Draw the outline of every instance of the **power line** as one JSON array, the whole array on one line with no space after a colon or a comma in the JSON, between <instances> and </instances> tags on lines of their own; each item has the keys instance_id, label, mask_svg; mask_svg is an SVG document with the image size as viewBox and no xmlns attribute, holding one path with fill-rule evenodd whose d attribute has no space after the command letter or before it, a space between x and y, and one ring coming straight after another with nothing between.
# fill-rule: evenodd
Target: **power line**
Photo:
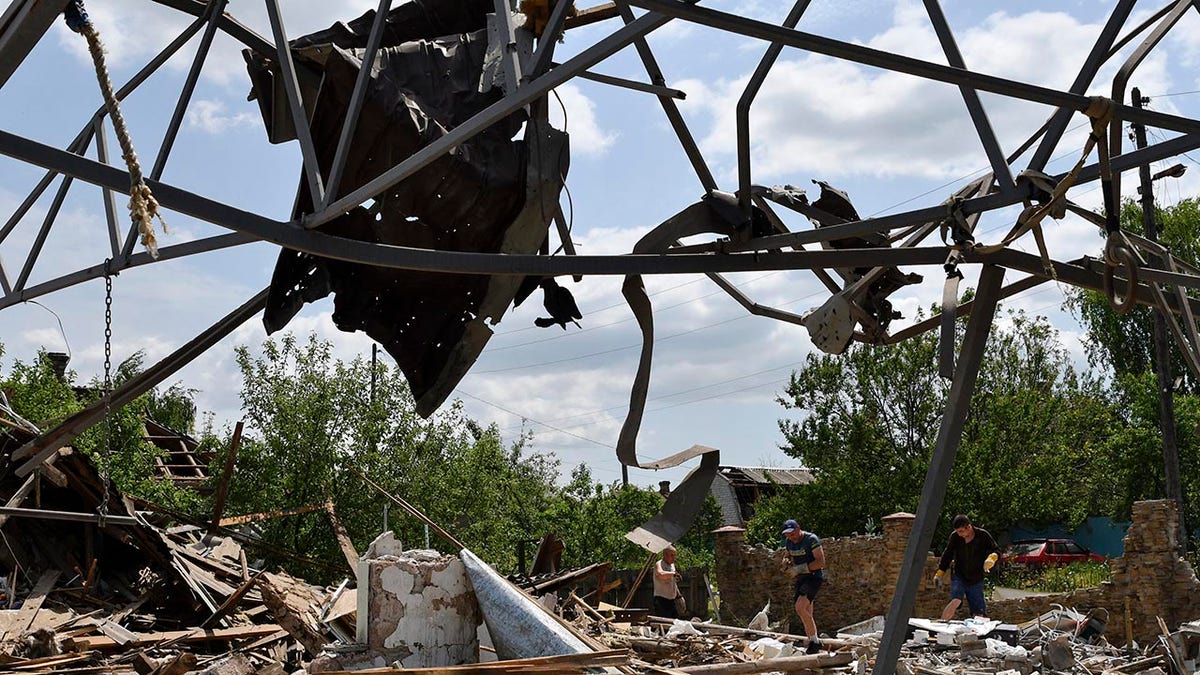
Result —
<instances>
[{"instance_id":1,"label":"power line","mask_svg":"<svg viewBox=\"0 0 1200 675\"><path fill-rule=\"evenodd\" d=\"M641 347L640 343L559 359L496 369L478 371L474 373L480 375L516 371L552 365L620 352ZM754 316L749 313L744 313L737 316L713 324L709 324L654 339L656 343L661 342L717 327ZM786 305L793 304L823 293L818 291L782 304Z\"/></svg>"},{"instance_id":2,"label":"power line","mask_svg":"<svg viewBox=\"0 0 1200 675\"><path fill-rule=\"evenodd\" d=\"M576 438L609 449L616 449L614 446L588 438L523 415L507 408L464 391L457 391L462 395L494 408L529 421L547 428Z\"/></svg>"},{"instance_id":3,"label":"power line","mask_svg":"<svg viewBox=\"0 0 1200 675\"><path fill-rule=\"evenodd\" d=\"M592 326L571 332L565 332L549 337L505 346L490 348L488 352L495 352L533 345L561 339L577 334L609 327L633 321L637 317L627 317L609 323ZM656 311L660 312L687 305L725 292L719 289L703 295L657 309ZM768 273L734 286L740 288L783 272L781 271ZM604 309L618 307L627 307L627 303L617 303ZM697 279L688 283L696 283L704 279ZM682 285L665 290L673 290L681 287ZM651 298L661 293L650 294ZM519 331L510 331L514 333Z\"/></svg>"}]
</instances>

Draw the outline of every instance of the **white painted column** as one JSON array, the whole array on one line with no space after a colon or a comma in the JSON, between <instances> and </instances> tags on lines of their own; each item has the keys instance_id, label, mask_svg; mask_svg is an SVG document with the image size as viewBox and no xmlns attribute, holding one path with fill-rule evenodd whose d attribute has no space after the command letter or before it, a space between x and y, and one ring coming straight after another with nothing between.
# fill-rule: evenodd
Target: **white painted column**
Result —
<instances>
[{"instance_id":1,"label":"white painted column","mask_svg":"<svg viewBox=\"0 0 1200 675\"><path fill-rule=\"evenodd\" d=\"M463 564L458 557L429 550L398 551L377 541L360 562L358 574L359 588L359 608L357 618L357 639L390 662L397 662L402 667L435 667L477 662L479 613L475 595Z\"/></svg>"}]
</instances>

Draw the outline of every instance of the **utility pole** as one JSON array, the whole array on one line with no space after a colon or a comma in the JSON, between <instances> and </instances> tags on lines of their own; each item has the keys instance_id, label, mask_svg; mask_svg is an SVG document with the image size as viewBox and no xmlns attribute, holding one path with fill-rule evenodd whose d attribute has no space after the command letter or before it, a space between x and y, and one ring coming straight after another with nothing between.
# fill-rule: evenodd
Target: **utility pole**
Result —
<instances>
[{"instance_id":1,"label":"utility pole","mask_svg":"<svg viewBox=\"0 0 1200 675\"><path fill-rule=\"evenodd\" d=\"M375 400L377 372L376 374L378 353L378 343L372 343L371 366L370 402L373 407Z\"/></svg>"},{"instance_id":2,"label":"utility pole","mask_svg":"<svg viewBox=\"0 0 1200 675\"><path fill-rule=\"evenodd\" d=\"M1157 309L1153 311L1154 362L1156 367L1159 398L1159 410L1167 497L1176 503L1179 527L1177 538L1181 554L1186 552L1187 543L1182 496L1170 360L1167 338L1166 321L1162 310ZM1143 164L1139 167L1140 187L1140 198L1146 237L1153 242L1158 242L1159 230L1155 210L1152 179L1149 164ZM1144 148L1147 144L1145 126L1139 122L1131 125L1137 149ZM1140 109L1150 99L1143 99L1140 90L1134 86L1132 90L1132 105Z\"/></svg>"}]
</instances>

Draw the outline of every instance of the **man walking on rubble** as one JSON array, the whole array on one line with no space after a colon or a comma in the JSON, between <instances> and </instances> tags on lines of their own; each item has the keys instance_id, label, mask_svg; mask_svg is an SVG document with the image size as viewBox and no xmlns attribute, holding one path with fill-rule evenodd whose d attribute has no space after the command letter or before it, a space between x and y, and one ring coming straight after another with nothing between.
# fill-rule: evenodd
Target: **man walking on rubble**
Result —
<instances>
[{"instance_id":1,"label":"man walking on rubble","mask_svg":"<svg viewBox=\"0 0 1200 675\"><path fill-rule=\"evenodd\" d=\"M662 553L662 558L655 563L653 575L653 608L655 616L674 619L679 618L676 608L675 599L681 595L678 585L681 576L675 568L675 563L677 552L673 546L668 546Z\"/></svg>"},{"instance_id":2,"label":"man walking on rubble","mask_svg":"<svg viewBox=\"0 0 1200 675\"><path fill-rule=\"evenodd\" d=\"M986 605L983 580L985 574L989 572L998 559L998 548L993 537L986 530L974 526L966 515L961 514L954 517L952 524L953 530L934 577L935 585L941 586L952 561L953 565L950 588L951 599L942 612L942 620L952 619L965 596L972 616L986 617Z\"/></svg>"},{"instance_id":3,"label":"man walking on rubble","mask_svg":"<svg viewBox=\"0 0 1200 675\"><path fill-rule=\"evenodd\" d=\"M814 533L802 531L795 519L787 519L783 526L782 533L785 538L784 546L787 553L785 572L794 579L794 589L795 611L802 621L808 640L807 652L811 654L820 650L820 643L813 614L813 604L824 579L825 555L819 539Z\"/></svg>"}]
</instances>

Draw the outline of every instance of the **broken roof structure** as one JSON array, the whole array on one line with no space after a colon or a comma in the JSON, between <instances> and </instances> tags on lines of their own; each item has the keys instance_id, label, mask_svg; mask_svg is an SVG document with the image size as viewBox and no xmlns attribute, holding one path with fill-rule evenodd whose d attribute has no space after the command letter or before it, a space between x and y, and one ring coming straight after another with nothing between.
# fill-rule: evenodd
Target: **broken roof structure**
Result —
<instances>
[{"instance_id":1,"label":"broken roof structure","mask_svg":"<svg viewBox=\"0 0 1200 675\"><path fill-rule=\"evenodd\" d=\"M722 510L722 523L726 526L741 526L753 516L754 506L761 498L775 494L776 490L808 484L816 480L811 472L803 468L724 466L718 467L718 472L712 483L711 492Z\"/></svg>"},{"instance_id":2,"label":"broken roof structure","mask_svg":"<svg viewBox=\"0 0 1200 675\"><path fill-rule=\"evenodd\" d=\"M521 2L521 13L507 0L381 2L379 11L291 42L278 2L266 3L273 35L261 37L227 12L225 0L162 2L193 21L121 89L108 88L101 48L94 51L108 105L84 117L79 134L62 148L0 130L0 153L47 172L0 230L0 242L9 237L56 176L66 176L53 202L14 269L0 265L0 309L133 268L261 240L282 248L270 286L107 398L116 407L161 382L260 311L269 330L280 329L303 303L333 293L338 327L363 331L382 343L404 369L424 414L436 409L474 362L506 308L541 284L552 325L564 325L579 315L542 278L604 274L625 276L624 292L644 337L627 417L615 445L621 464L657 469L700 458L700 467L669 497L663 515L630 536L654 551L682 534L699 508L718 465L717 455L701 445L656 462L640 461L635 450L653 362L653 309L641 279L646 274L703 273L750 312L805 327L816 347L839 353L853 340L889 345L928 329L941 331L940 371L953 382L887 625L903 627L918 580L914 565L929 547L997 301L1053 280L1103 292L1119 313L1144 304L1164 315L1193 372L1200 376L1199 303L1185 289L1200 285L1200 274L1154 241L1122 230L1116 210L1130 191L1121 173L1136 169L1148 185L1150 163L1200 148L1200 119L1145 109L1129 79L1196 3L1172 0L1148 21L1134 20L1134 0L1117 0L1069 88L1054 89L970 70L937 1L924 3L946 61L923 60L795 30L810 3L799 0L779 25L684 0L629 0L582 9L569 2ZM824 182L814 202L794 186L756 186L750 148L750 110L762 84L785 47L956 86L990 164L989 174L901 213L863 218L844 193ZM659 101L705 193L699 201L680 199L677 214L645 234L629 256L577 256L557 201L569 157L567 136L546 121L547 94L577 76L645 93ZM270 141L297 140L304 159L292 217L279 221L160 179L216 31L242 42ZM645 37L673 20L761 39L765 54L737 104L737 185L721 186L707 165ZM128 164L110 161L104 120L122 123L117 104L199 32L200 44L153 166L144 181L127 133L115 129ZM110 238L72 271L31 284L31 276L73 181L102 188ZM78 1L15 0L0 19L0 88L66 9L76 30L89 25ZM722 276L734 271L811 269L829 291L828 299L804 315L756 303ZM918 277L901 269L919 266L946 274L941 315L892 333L889 294ZM1002 148L988 118L983 93L1045 105L1052 111L1019 148ZM1070 211L1096 224L1106 240L1103 257L1060 260L1046 245L1041 228ZM15 475L24 478L104 414L100 401L13 452ZM154 244L146 204L228 228L228 233L135 253L138 236ZM1074 167L1061 175L1046 174L1047 163L1076 114L1093 130ZM636 47L649 83L592 73L592 68L628 46ZM595 40L558 64L553 55L563 30L601 21ZM977 228L981 216L1016 206L1019 213L1007 235L989 242ZM1091 183L1103 190L1105 213L1096 215L1071 201L1072 192ZM904 635L885 633L875 671L890 674ZM127 229L111 206L113 193L132 193L142 205ZM958 305L962 266L980 266L980 280L972 301ZM1156 142L1125 149L1124 123L1156 130ZM792 232L780 213L797 213L816 227ZM970 317L961 349L955 349L955 318ZM1137 43L1123 63L1114 64L1117 43ZM1037 255L1015 247L1032 238ZM1009 271L1025 275L1005 285Z\"/></svg>"}]
</instances>

